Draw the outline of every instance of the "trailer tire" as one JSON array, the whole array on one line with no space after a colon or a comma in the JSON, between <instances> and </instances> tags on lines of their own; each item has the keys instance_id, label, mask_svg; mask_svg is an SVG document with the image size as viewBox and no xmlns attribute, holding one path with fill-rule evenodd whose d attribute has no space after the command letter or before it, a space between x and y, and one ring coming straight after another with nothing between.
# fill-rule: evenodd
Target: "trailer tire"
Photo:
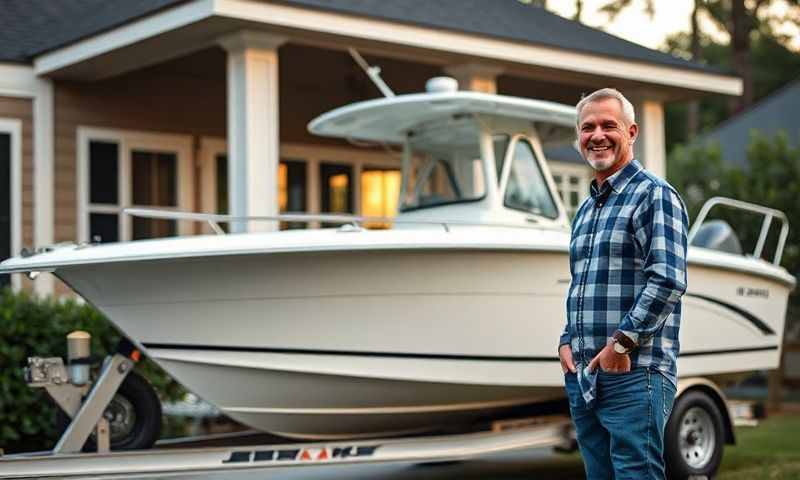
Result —
<instances>
[{"instance_id":1,"label":"trailer tire","mask_svg":"<svg viewBox=\"0 0 800 480\"><path fill-rule=\"evenodd\" d=\"M152 447L160 435L162 419L162 413L161 404L153 388L145 378L135 372L130 372L123 382L104 413L110 424L110 446L112 450L127 450L144 449ZM57 418L58 429L62 432L66 429L72 419L59 408ZM94 433L89 436L82 450L89 452L98 450Z\"/></svg>"},{"instance_id":2,"label":"trailer tire","mask_svg":"<svg viewBox=\"0 0 800 480\"><path fill-rule=\"evenodd\" d=\"M713 477L721 463L725 439L722 416L716 403L704 392L696 390L688 390L677 399L665 429L664 446L664 455L667 477L672 480L684 480L693 476Z\"/></svg>"}]
</instances>

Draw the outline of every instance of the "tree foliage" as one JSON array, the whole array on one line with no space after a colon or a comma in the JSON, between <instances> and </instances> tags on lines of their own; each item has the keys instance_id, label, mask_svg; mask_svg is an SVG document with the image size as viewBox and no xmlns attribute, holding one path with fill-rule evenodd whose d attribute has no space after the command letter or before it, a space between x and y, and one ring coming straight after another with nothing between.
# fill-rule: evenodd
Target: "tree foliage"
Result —
<instances>
[{"instance_id":1,"label":"tree foliage","mask_svg":"<svg viewBox=\"0 0 800 480\"><path fill-rule=\"evenodd\" d=\"M796 200L800 191L800 147L792 147L788 137L784 131L769 139L754 129L748 151L749 169L727 166L721 161L719 145L701 146L689 148L677 147L669 157L668 179L682 194L692 220L696 217L704 201L713 196L725 196L781 210L793 221L781 263L790 273L797 275L800 271L800 227L797 223L800 218L800 203ZM742 242L745 252L752 252L761 229L761 217L721 210L714 216L725 220L733 227ZM771 262L775 251L780 223L774 220L762 258ZM796 291L791 302L800 304L800 295Z\"/></svg>"},{"instance_id":2,"label":"tree foliage","mask_svg":"<svg viewBox=\"0 0 800 480\"><path fill-rule=\"evenodd\" d=\"M60 433L56 431L55 419L56 407L43 389L28 387L23 378L23 369L29 356L39 356L43 357L66 356L66 334L75 330L85 330L92 334L92 355L104 356L113 351L119 339L119 333L103 315L87 304L80 304L74 301L39 300L26 293L15 294L9 289L1 289L0 294L0 387L0 446L6 453L47 449L52 448ZM177 400L183 396L184 390L153 363L146 360L137 366L137 370L148 378L164 400Z\"/></svg>"},{"instance_id":3,"label":"tree foliage","mask_svg":"<svg viewBox=\"0 0 800 480\"><path fill-rule=\"evenodd\" d=\"M785 39L767 30L754 33L752 43L753 89L755 101L759 101L788 83L800 77L800 55L786 47ZM721 96L707 96L699 100L698 134L701 134L715 127L730 116L729 105L730 98ZM673 103L666 106L666 141L669 152L678 144L690 140L686 115L687 107L686 103ZM731 52L727 45L716 42L708 35L701 35L700 40L701 55L703 62L725 71L730 70L732 65ZM691 58L691 36L687 31L668 36L664 49L671 54L685 58Z\"/></svg>"}]
</instances>

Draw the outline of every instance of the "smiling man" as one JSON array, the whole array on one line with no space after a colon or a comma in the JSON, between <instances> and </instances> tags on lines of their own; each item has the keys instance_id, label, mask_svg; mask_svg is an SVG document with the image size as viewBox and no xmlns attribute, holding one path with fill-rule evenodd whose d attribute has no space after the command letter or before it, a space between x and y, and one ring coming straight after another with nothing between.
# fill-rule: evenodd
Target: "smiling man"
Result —
<instances>
[{"instance_id":1,"label":"smiling man","mask_svg":"<svg viewBox=\"0 0 800 480\"><path fill-rule=\"evenodd\" d=\"M571 283L567 299L567 323L559 341L559 353L579 446L589 479L664 479L663 444L664 427L671 410L676 388L676 362L679 350L680 300L686 288L686 259L688 220L682 200L667 182L646 171L633 155L633 146L638 133L634 110L630 102L617 90L605 88L586 96L577 105L577 131L581 154L594 171L591 194L580 206L573 221L570 248Z\"/></svg>"}]
</instances>

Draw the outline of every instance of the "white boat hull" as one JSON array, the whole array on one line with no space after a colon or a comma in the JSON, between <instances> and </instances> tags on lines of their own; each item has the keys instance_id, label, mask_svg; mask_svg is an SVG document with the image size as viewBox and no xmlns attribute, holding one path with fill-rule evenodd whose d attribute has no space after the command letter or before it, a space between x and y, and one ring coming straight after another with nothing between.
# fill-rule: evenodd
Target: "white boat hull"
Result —
<instances>
[{"instance_id":1,"label":"white boat hull","mask_svg":"<svg viewBox=\"0 0 800 480\"><path fill-rule=\"evenodd\" d=\"M251 427L287 435L324 438L406 431L468 421L505 409L562 398L563 378L554 345L564 324L564 299L569 280L566 252L487 248L437 249L377 249L370 251L338 251L234 255L90 264L59 268L56 274L105 313L128 336L144 348L148 355L189 389L219 407L223 412ZM777 367L789 286L766 276L692 263L681 330L682 354L679 364L680 376L713 376Z\"/></svg>"}]
</instances>

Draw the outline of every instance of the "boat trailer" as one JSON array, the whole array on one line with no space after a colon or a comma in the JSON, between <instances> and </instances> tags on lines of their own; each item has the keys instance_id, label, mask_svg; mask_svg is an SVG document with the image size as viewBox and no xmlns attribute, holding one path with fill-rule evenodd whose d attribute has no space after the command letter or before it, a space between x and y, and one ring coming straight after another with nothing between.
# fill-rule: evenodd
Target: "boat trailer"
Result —
<instances>
[{"instance_id":1,"label":"boat trailer","mask_svg":"<svg viewBox=\"0 0 800 480\"><path fill-rule=\"evenodd\" d=\"M196 478L201 476L262 478L266 472L285 467L388 463L436 463L463 460L489 454L520 449L543 447L574 448L574 434L568 416L558 415L497 421L478 432L394 438L255 445L242 442L233 437L233 445L210 447L202 446L175 448L175 442L164 442L155 448L112 451L108 414L103 414L140 357L140 352L127 340L122 341L115 354L106 357L95 382L90 382L89 335L85 332L73 332L68 337L68 365L59 357L30 357L24 374L30 387L44 388L71 420L52 451L0 456L0 479L41 478L174 478ZM84 451L92 433L96 451ZM187 440L183 445L198 443Z\"/></svg>"}]
</instances>

